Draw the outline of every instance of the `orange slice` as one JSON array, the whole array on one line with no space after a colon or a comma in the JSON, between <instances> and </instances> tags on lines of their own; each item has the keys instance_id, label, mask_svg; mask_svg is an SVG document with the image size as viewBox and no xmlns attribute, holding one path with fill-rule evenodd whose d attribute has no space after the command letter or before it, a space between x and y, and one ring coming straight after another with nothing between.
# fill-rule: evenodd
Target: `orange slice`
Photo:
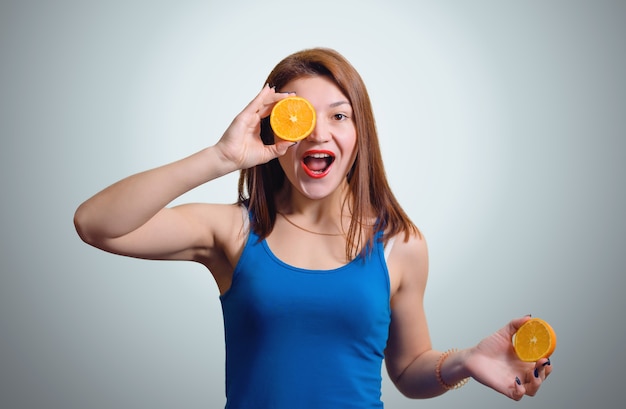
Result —
<instances>
[{"instance_id":1,"label":"orange slice","mask_svg":"<svg viewBox=\"0 0 626 409\"><path fill-rule=\"evenodd\" d=\"M316 118L315 110L309 101L302 97L292 96L284 99L275 104L270 115L270 125L275 135L284 140L291 141L297 141L305 138L312 133L315 126Z\"/></svg>"},{"instance_id":2,"label":"orange slice","mask_svg":"<svg viewBox=\"0 0 626 409\"><path fill-rule=\"evenodd\" d=\"M545 321L539 318L532 318L523 324L515 333L513 341L514 349L520 360L527 362L535 362L542 358L549 357L554 351L556 347L556 334L552 327Z\"/></svg>"}]
</instances>

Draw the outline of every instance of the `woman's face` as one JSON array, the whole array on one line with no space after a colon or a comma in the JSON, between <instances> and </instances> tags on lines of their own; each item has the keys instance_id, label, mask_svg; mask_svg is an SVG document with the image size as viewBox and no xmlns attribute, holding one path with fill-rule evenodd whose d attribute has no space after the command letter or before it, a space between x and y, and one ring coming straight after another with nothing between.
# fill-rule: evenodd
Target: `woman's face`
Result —
<instances>
[{"instance_id":1,"label":"woman's face","mask_svg":"<svg viewBox=\"0 0 626 409\"><path fill-rule=\"evenodd\" d=\"M346 176L355 161L356 153L356 128L353 116L353 111L348 99L330 79L322 76L298 78L286 84L280 91L285 92L294 92L299 96L308 99L315 109L317 118L315 128L311 134L289 149L285 155L279 158L279 162L292 186L305 197L312 199L321 199L329 196L347 183Z\"/></svg>"}]
</instances>

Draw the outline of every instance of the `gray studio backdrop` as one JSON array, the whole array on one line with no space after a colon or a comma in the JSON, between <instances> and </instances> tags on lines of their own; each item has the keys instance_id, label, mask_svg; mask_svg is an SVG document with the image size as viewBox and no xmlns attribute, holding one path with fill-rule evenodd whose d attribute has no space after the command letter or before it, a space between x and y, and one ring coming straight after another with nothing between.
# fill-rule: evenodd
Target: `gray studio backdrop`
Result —
<instances>
[{"instance_id":1,"label":"gray studio backdrop","mask_svg":"<svg viewBox=\"0 0 626 409\"><path fill-rule=\"evenodd\" d=\"M106 254L81 243L72 227L74 208L96 191L129 174L176 160L216 142L233 117L255 96L272 66L288 53L311 46L331 46L346 55L363 74L373 101L389 178L398 198L429 240L431 270L426 305L435 348L469 347L514 317L530 313L552 322L560 341L553 358L555 373L538 395L516 404L474 382L441 398L418 402L405 399L385 378L383 396L388 408L535 408L607 407L602 402L619 401L625 355L623 351L625 191L626 2L620 1L334 1L79 1L5 0L0 3L0 184L2 195L0 263L0 407L13 409L218 408L224 405L224 357L222 321L217 289L209 273L193 263L139 261ZM181 201L233 202L237 196L235 173L188 194Z\"/></svg>"}]
</instances>

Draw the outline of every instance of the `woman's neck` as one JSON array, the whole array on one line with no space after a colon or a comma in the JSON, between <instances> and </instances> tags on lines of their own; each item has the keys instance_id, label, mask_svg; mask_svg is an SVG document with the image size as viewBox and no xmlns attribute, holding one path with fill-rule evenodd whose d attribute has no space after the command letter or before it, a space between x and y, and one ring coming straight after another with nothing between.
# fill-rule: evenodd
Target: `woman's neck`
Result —
<instances>
[{"instance_id":1,"label":"woman's neck","mask_svg":"<svg viewBox=\"0 0 626 409\"><path fill-rule=\"evenodd\" d=\"M297 214L309 217L317 220L329 218L339 218L343 212L344 216L349 212L345 205L347 196L349 193L346 183L345 187L340 187L330 195L320 199L312 199L304 195L296 189L290 186L285 189L279 194L277 202L279 212L289 214Z\"/></svg>"}]
</instances>

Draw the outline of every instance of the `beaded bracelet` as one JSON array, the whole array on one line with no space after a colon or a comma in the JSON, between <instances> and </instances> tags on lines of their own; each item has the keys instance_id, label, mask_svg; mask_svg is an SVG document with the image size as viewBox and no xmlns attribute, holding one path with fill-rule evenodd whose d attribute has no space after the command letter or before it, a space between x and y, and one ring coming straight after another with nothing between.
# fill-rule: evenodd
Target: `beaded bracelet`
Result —
<instances>
[{"instance_id":1,"label":"beaded bracelet","mask_svg":"<svg viewBox=\"0 0 626 409\"><path fill-rule=\"evenodd\" d=\"M435 367L435 372L436 378L440 385L446 390L451 390L458 389L468 383L469 377L461 380L454 385L450 385L445 382L442 378L441 373L441 368L444 361L447 357L453 353L459 351L455 348L448 350L440 355Z\"/></svg>"}]
</instances>

